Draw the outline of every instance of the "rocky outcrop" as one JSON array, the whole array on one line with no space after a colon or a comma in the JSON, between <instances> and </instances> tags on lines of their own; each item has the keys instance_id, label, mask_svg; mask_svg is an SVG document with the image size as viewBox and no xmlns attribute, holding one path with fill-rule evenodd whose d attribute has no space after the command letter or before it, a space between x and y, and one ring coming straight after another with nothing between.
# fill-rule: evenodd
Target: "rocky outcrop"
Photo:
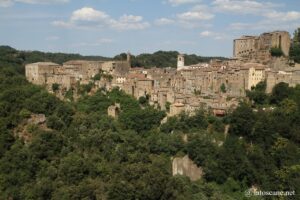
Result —
<instances>
[{"instance_id":1,"label":"rocky outcrop","mask_svg":"<svg viewBox=\"0 0 300 200\"><path fill-rule=\"evenodd\" d=\"M36 124L34 125L44 124L46 122L46 118L44 114L31 114L31 116L27 121L28 124Z\"/></svg>"},{"instance_id":2,"label":"rocky outcrop","mask_svg":"<svg viewBox=\"0 0 300 200\"><path fill-rule=\"evenodd\" d=\"M29 118L28 119L24 119L14 130L14 136L23 140L25 144L30 143L33 137L32 132L33 131L38 128L39 129L47 131L51 130L46 125L46 116L43 114L31 114Z\"/></svg>"},{"instance_id":3,"label":"rocky outcrop","mask_svg":"<svg viewBox=\"0 0 300 200\"><path fill-rule=\"evenodd\" d=\"M179 158L181 157L174 158L172 164L172 172L173 176L178 175L183 175L189 177L191 181L195 181L201 179L203 175L203 171L201 167L198 167L186 154L186 156Z\"/></svg>"}]
</instances>

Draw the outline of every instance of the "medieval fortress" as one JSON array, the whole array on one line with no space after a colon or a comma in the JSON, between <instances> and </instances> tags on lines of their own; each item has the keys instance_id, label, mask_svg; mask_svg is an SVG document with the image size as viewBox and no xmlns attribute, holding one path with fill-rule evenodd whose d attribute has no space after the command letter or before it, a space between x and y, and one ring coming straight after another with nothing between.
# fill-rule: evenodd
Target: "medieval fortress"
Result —
<instances>
[{"instance_id":1,"label":"medieval fortress","mask_svg":"<svg viewBox=\"0 0 300 200\"><path fill-rule=\"evenodd\" d=\"M289 33L284 31L276 31L274 32L264 33L259 36L244 36L234 40L233 58L225 60L218 60L214 59L207 63L200 63L186 67L183 54L178 55L177 68L131 68L130 55L127 55L127 60L121 61L87 61L79 60L69 61L61 65L50 62L39 62L26 65L26 76L28 81L38 85L44 85L49 91L54 93L61 98L69 91L73 91L76 93L78 86L93 83L93 89L105 88L106 90L110 90L114 87L119 87L127 93L137 98L144 96L148 98L150 104L163 110L167 110L170 117L178 114L183 111L191 113L201 108L208 110L217 116L221 116L238 105L239 99L246 96L246 90L251 90L251 88L261 81L266 81L267 85L267 92L271 92L274 85L280 82L285 82L292 86L300 83L300 67L298 63L292 67L288 58L291 41ZM281 48L284 56L277 58L271 56L270 49L275 48ZM59 87L59 91L53 91L54 83ZM99 79L95 79L96 76L102 77Z\"/></svg>"}]
</instances>

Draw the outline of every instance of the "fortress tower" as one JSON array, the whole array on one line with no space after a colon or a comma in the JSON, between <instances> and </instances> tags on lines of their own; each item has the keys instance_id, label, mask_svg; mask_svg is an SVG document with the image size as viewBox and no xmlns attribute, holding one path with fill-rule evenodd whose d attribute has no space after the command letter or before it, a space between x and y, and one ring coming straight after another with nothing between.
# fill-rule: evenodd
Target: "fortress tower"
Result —
<instances>
[{"instance_id":1,"label":"fortress tower","mask_svg":"<svg viewBox=\"0 0 300 200\"><path fill-rule=\"evenodd\" d=\"M126 59L128 63L130 69L131 67L131 55L129 51L127 53L127 59Z\"/></svg>"},{"instance_id":2,"label":"fortress tower","mask_svg":"<svg viewBox=\"0 0 300 200\"><path fill-rule=\"evenodd\" d=\"M179 54L177 60L177 70L179 70L183 69L185 65L184 62L184 55L183 54Z\"/></svg>"}]
</instances>

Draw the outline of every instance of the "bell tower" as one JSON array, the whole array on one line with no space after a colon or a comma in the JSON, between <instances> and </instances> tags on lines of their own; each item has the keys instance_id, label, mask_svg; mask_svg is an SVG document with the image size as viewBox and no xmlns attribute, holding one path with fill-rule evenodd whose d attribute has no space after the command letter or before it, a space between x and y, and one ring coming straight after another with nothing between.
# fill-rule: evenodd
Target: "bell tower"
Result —
<instances>
[{"instance_id":1,"label":"bell tower","mask_svg":"<svg viewBox=\"0 0 300 200\"><path fill-rule=\"evenodd\" d=\"M184 62L184 55L183 54L179 54L177 58L177 70L179 70L183 69L185 65Z\"/></svg>"},{"instance_id":2,"label":"bell tower","mask_svg":"<svg viewBox=\"0 0 300 200\"><path fill-rule=\"evenodd\" d=\"M131 55L129 51L127 53L127 62L130 69L131 67Z\"/></svg>"}]
</instances>

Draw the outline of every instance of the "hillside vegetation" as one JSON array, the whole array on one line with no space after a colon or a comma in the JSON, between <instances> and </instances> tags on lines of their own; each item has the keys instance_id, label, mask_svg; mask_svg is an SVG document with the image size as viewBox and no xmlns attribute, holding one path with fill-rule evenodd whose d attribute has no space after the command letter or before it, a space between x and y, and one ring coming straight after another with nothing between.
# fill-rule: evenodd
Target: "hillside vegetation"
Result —
<instances>
[{"instance_id":1,"label":"hillside vegetation","mask_svg":"<svg viewBox=\"0 0 300 200\"><path fill-rule=\"evenodd\" d=\"M300 29L299 27L296 31L295 29L294 35L292 41L292 43L290 51L290 58L294 60L295 62L300 63Z\"/></svg>"},{"instance_id":2,"label":"hillside vegetation","mask_svg":"<svg viewBox=\"0 0 300 200\"><path fill-rule=\"evenodd\" d=\"M63 102L47 92L43 87L33 85L27 82L23 73L26 60L20 59L13 50L1 53L0 70L0 199L28 200L39 199L67 200L72 199L100 199L123 200L129 199L170 200L198 199L225 200L248 199L243 192L253 186L263 191L291 191L300 192L300 100L300 85L293 89L282 83L278 84L270 95L264 93L265 87L263 83L247 93L254 103L242 102L238 108L225 118L217 118L201 110L191 117L183 113L176 117L171 117L165 124L159 125L166 113L155 109L144 102L140 102L116 89L109 92L100 90L92 96L83 95L77 102ZM171 176L171 157L187 155L199 166L203 168L205 175L201 180L194 182L183 176ZM48 129L28 124L25 128L32 137L26 144L23 139L13 134L15 129L33 114L46 114ZM117 102L121 104L121 112L118 120L110 118L107 114L107 107ZM229 134L225 137L223 133L225 124L230 124ZM187 134L188 142L183 142L182 135ZM299 196L293 196L289 199L299 199Z\"/></svg>"},{"instance_id":3,"label":"hillside vegetation","mask_svg":"<svg viewBox=\"0 0 300 200\"><path fill-rule=\"evenodd\" d=\"M30 63L39 62L52 62L60 64L67 61L72 60L127 60L127 54L123 53L112 58L105 57L99 56L83 56L79 54L53 53L46 53L38 51L20 51L8 46L0 46L0 60L3 64L8 63L26 64ZM136 55L131 55L132 67L143 67L147 68L156 67L162 68L167 67L177 67L177 55L180 53L176 51L158 51L152 54L142 54L135 56ZM212 58L221 59L227 59L222 57L204 57L193 54L191 55L185 55L185 61L186 65L196 64L200 62L209 62Z\"/></svg>"},{"instance_id":4,"label":"hillside vegetation","mask_svg":"<svg viewBox=\"0 0 300 200\"><path fill-rule=\"evenodd\" d=\"M105 57L99 56L83 56L79 54L54 53L46 53L38 51L20 51L8 46L0 46L0 61L2 64L8 63L16 65L16 64L20 65L25 64L37 62L52 62L56 63L61 64L64 62L71 60L106 60L110 59Z\"/></svg>"},{"instance_id":5,"label":"hillside vegetation","mask_svg":"<svg viewBox=\"0 0 300 200\"><path fill-rule=\"evenodd\" d=\"M177 57L179 53L180 52L174 51L158 51L151 54L141 54L136 56L132 55L131 58L132 64L131 62L132 67L142 67L147 68L156 67L160 68L171 67L175 68L177 65ZM206 57L198 56L194 54L188 55L190 54L186 54L185 57L185 64L187 65L191 65L196 64L202 62L208 62L212 59L219 59L223 60L227 58L221 57ZM123 53L122 54L115 56L114 59L121 60L122 60L126 59L126 55L127 54Z\"/></svg>"}]
</instances>

